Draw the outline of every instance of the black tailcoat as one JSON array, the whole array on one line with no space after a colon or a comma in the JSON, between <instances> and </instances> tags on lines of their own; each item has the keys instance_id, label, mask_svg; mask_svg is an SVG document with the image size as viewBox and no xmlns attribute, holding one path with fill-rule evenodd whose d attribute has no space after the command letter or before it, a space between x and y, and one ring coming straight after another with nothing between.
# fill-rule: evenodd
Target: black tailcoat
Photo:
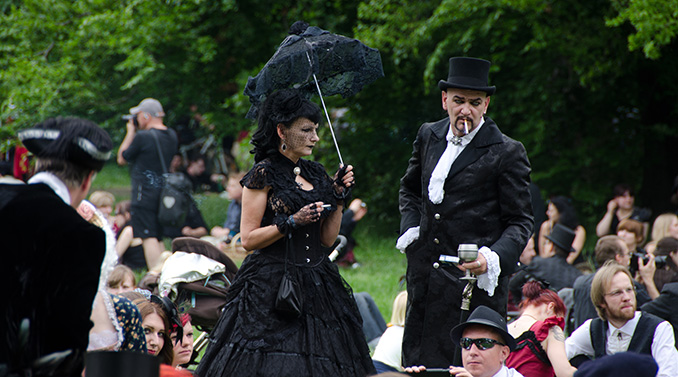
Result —
<instances>
[{"instance_id":1,"label":"black tailcoat","mask_svg":"<svg viewBox=\"0 0 678 377\"><path fill-rule=\"evenodd\" d=\"M31 361L41 356L59 351L74 350L76 357L68 371L62 371L61 375L79 376L82 371L82 357L87 347L89 331L92 325L90 318L93 300L98 287L101 264L105 253L105 235L102 230L86 221L46 184L0 185L0 238L1 242L0 283L5 296L0 301L0 364L10 362L15 368L20 359L11 354L19 349L15 331L24 317L30 320L30 335L27 349L21 352L23 361Z\"/></svg>"},{"instance_id":2,"label":"black tailcoat","mask_svg":"<svg viewBox=\"0 0 678 377\"><path fill-rule=\"evenodd\" d=\"M502 314L506 313L508 280L533 229L533 223L529 185L530 166L525 149L522 144L502 134L490 118L485 117L485 122L473 139L453 163L444 186L444 198L440 204L433 204L428 197L428 187L431 174L447 146L446 135L450 126L448 118L432 123L424 123L419 130L407 170L401 181L399 200L401 216L401 234L411 227L420 226L420 236L406 251L408 263L407 274L408 305L403 344L403 365L421 365L445 368L452 364L455 347L449 336L450 330L459 323L461 295L465 282L458 279L464 274L455 267L434 268L433 264L441 254L456 255L459 243L476 243L479 247L486 246L498 254L501 268L499 284L491 298L487 292L475 287L471 304L471 310L480 305L487 305Z\"/></svg>"}]
</instances>

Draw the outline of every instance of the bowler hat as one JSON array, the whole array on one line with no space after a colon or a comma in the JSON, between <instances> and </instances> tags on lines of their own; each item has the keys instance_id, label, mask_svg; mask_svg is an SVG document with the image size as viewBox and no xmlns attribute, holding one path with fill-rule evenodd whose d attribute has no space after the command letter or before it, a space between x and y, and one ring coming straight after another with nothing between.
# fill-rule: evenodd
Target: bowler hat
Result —
<instances>
[{"instance_id":1,"label":"bowler hat","mask_svg":"<svg viewBox=\"0 0 678 377\"><path fill-rule=\"evenodd\" d=\"M500 333L506 345L509 346L510 350L514 350L516 346L516 341L508 332L506 322L501 315L489 307L481 305L476 308L470 315L466 321L456 326L451 330L450 335L454 343L458 346L464 330L468 325L482 325L487 326Z\"/></svg>"},{"instance_id":2,"label":"bowler hat","mask_svg":"<svg viewBox=\"0 0 678 377\"><path fill-rule=\"evenodd\" d=\"M578 370L574 373L574 377L610 377L623 376L646 377L655 377L658 370L658 366L652 355L633 353L635 352L622 352L585 362L579 366Z\"/></svg>"},{"instance_id":3,"label":"bowler hat","mask_svg":"<svg viewBox=\"0 0 678 377\"><path fill-rule=\"evenodd\" d=\"M496 87L488 85L488 76L491 63L487 60L465 57L454 57L449 59L449 72L447 81L440 80L438 85L441 90L445 91L449 88L467 89L485 92L489 96L495 93Z\"/></svg>"},{"instance_id":4,"label":"bowler hat","mask_svg":"<svg viewBox=\"0 0 678 377\"><path fill-rule=\"evenodd\" d=\"M113 145L110 137L107 132L91 121L74 117L59 117L51 118L30 128L18 132L17 135L27 149L39 158L49 158L67 161L76 165L97 171L102 169L106 161L110 158Z\"/></svg>"},{"instance_id":5,"label":"bowler hat","mask_svg":"<svg viewBox=\"0 0 678 377\"><path fill-rule=\"evenodd\" d=\"M575 251L572 246L575 236L575 232L570 228L558 223L556 223L550 234L545 236L549 240L561 249L568 252L571 252Z\"/></svg>"}]
</instances>

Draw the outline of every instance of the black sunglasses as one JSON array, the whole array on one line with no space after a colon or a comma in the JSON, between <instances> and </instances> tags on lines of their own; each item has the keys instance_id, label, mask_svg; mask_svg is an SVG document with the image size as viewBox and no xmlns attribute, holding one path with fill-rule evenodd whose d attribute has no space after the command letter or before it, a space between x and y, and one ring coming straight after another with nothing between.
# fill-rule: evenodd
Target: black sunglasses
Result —
<instances>
[{"instance_id":1,"label":"black sunglasses","mask_svg":"<svg viewBox=\"0 0 678 377\"><path fill-rule=\"evenodd\" d=\"M474 343L479 350L485 350L491 348L496 344L503 346L506 345L502 343L493 339L487 338L480 338L474 339L465 337L460 339L460 346L469 351Z\"/></svg>"}]
</instances>

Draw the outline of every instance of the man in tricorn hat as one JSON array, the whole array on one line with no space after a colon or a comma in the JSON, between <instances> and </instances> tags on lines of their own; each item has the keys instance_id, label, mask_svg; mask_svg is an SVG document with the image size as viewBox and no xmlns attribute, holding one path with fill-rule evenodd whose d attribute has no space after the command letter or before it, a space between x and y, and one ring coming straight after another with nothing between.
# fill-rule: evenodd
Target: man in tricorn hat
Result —
<instances>
[{"instance_id":1,"label":"man in tricorn hat","mask_svg":"<svg viewBox=\"0 0 678 377\"><path fill-rule=\"evenodd\" d=\"M496 87L488 85L489 61L464 57L451 58L448 79L437 84L442 92L442 106L448 116L438 121L424 124L419 128L407 170L401 181L399 204L402 217L397 247L407 255L408 310L403 341L403 365L426 365L432 367L446 367L452 363L456 347L446 336L454 325L460 322L462 293L467 282L460 279L467 269L478 276L478 287L473 291L471 310L483 304L505 316L506 311L509 277L512 273L533 229L533 223L529 185L530 164L522 144L502 134L493 120L485 115ZM478 260L461 264L460 268L436 263L441 255L456 255L459 244L477 244L479 251Z\"/></svg>"},{"instance_id":2,"label":"man in tricorn hat","mask_svg":"<svg viewBox=\"0 0 678 377\"><path fill-rule=\"evenodd\" d=\"M105 234L101 229L83 219L75 209L86 196L97 172L101 170L111 154L112 142L108 134L93 122L83 119L58 117L49 119L31 128L19 132L18 136L28 150L36 156L35 174L26 185L0 185L0 238L2 242L2 261L0 265L0 284L3 288L4 296L0 304L0 369L21 375L29 369L33 375L81 376L84 354L88 344L88 334L92 325L90 317L106 246ZM52 359L50 363L33 364L37 359L49 355Z\"/></svg>"},{"instance_id":3,"label":"man in tricorn hat","mask_svg":"<svg viewBox=\"0 0 678 377\"><path fill-rule=\"evenodd\" d=\"M505 320L499 313L485 306L480 306L472 312L467 321L454 327L449 334L453 343L459 345L462 349L462 366L449 366L449 375L461 377L467 376L478 377L523 377L520 373L514 369L505 366L505 362L509 355L516 347L516 341L508 332ZM419 373L426 370L426 366L406 367L407 372Z\"/></svg>"}]
</instances>

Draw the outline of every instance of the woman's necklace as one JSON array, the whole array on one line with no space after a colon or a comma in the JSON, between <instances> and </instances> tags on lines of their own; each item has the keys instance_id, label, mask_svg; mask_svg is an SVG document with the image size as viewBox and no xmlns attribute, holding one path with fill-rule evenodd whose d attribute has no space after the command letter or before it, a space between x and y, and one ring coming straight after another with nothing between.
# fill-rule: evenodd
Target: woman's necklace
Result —
<instances>
[{"instance_id":1,"label":"woman's necklace","mask_svg":"<svg viewBox=\"0 0 678 377\"><path fill-rule=\"evenodd\" d=\"M296 178L300 175L301 171L300 167L298 166L297 166L293 169L293 173L295 174L295 183L301 188L303 187L303 183L296 181Z\"/></svg>"}]
</instances>

